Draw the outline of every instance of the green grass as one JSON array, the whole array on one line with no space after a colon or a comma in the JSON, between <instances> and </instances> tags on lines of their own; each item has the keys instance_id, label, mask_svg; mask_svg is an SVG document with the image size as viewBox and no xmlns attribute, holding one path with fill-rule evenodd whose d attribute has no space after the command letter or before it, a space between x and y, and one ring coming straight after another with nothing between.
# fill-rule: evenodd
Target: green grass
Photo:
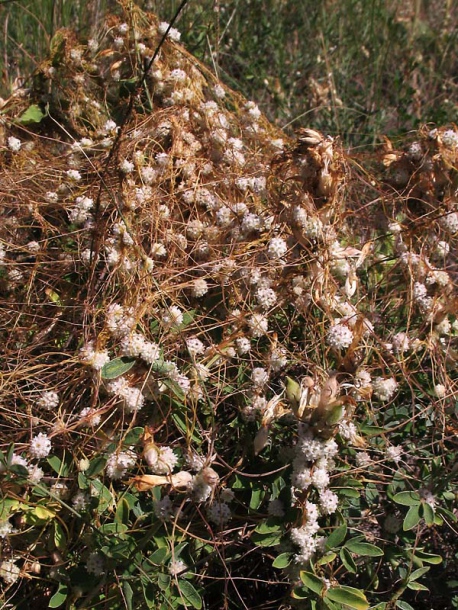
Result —
<instances>
[{"instance_id":1,"label":"green grass","mask_svg":"<svg viewBox=\"0 0 458 610\"><path fill-rule=\"evenodd\" d=\"M330 0L320 3L304 0L293 3L282 0L229 0L225 2L189 0L177 23L188 49L211 67L229 85L258 103L269 119L284 127L310 126L339 137L348 145L373 144L382 133L390 135L408 131L425 122L445 123L458 122L458 111L456 103L458 60L454 51L457 43L458 16L452 12L452 2L434 2L426 8L419 2L372 0ZM36 0L0 4L0 19L3 23L4 52L0 58L0 67L4 76L0 92L4 98L8 95L17 76L25 77L44 55L52 33L59 27L71 26L87 37L97 28L106 9L116 9L116 3L111 0L96 0L85 2ZM170 20L180 4L177 0L155 0L138 4L157 13L163 20Z\"/></svg>"}]
</instances>

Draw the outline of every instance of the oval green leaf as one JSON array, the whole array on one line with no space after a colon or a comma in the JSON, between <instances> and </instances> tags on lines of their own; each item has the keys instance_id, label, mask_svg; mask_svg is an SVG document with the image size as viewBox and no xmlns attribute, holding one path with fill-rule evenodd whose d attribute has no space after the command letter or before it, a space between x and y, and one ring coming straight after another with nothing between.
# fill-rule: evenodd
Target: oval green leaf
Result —
<instances>
[{"instance_id":1,"label":"oval green leaf","mask_svg":"<svg viewBox=\"0 0 458 610\"><path fill-rule=\"evenodd\" d=\"M58 608L64 604L67 598L68 594L68 587L66 584L60 583L56 592L51 598L48 605L49 608Z\"/></svg>"},{"instance_id":2,"label":"oval green leaf","mask_svg":"<svg viewBox=\"0 0 458 610\"><path fill-rule=\"evenodd\" d=\"M347 533L348 529L346 523L334 529L328 538L326 542L326 547L329 549L337 547L345 540Z\"/></svg>"},{"instance_id":3,"label":"oval green leaf","mask_svg":"<svg viewBox=\"0 0 458 610\"><path fill-rule=\"evenodd\" d=\"M129 357L122 357L120 358L116 358L110 361L103 366L101 370L101 375L102 379L114 379L124 374L130 370L134 365L137 359Z\"/></svg>"},{"instance_id":4,"label":"oval green leaf","mask_svg":"<svg viewBox=\"0 0 458 610\"><path fill-rule=\"evenodd\" d=\"M180 592L183 597L191 606L197 610L200 610L202 607L202 600L199 594L192 584L188 581L183 579L178 579L178 587Z\"/></svg>"},{"instance_id":5,"label":"oval green leaf","mask_svg":"<svg viewBox=\"0 0 458 610\"><path fill-rule=\"evenodd\" d=\"M425 521L428 526L432 526L434 523L435 514L434 510L431 505L425 502L421 506L423 517Z\"/></svg>"},{"instance_id":6,"label":"oval green leaf","mask_svg":"<svg viewBox=\"0 0 458 610\"><path fill-rule=\"evenodd\" d=\"M33 104L29 106L21 116L17 118L15 122L22 125L29 125L33 124L40 123L42 119L47 115L37 104Z\"/></svg>"},{"instance_id":7,"label":"oval green leaf","mask_svg":"<svg viewBox=\"0 0 458 610\"><path fill-rule=\"evenodd\" d=\"M406 506L414 506L419 505L421 501L418 493L411 491L406 491L397 493L393 497L393 501L398 504Z\"/></svg>"},{"instance_id":8,"label":"oval green leaf","mask_svg":"<svg viewBox=\"0 0 458 610\"><path fill-rule=\"evenodd\" d=\"M276 557L272 564L274 568L283 569L287 567L291 562L293 558L293 553L282 553Z\"/></svg>"},{"instance_id":9,"label":"oval green leaf","mask_svg":"<svg viewBox=\"0 0 458 610\"><path fill-rule=\"evenodd\" d=\"M357 574L357 568L352 556L351 555L350 551L348 551L344 546L340 551L339 555L342 562L346 569L351 573Z\"/></svg>"},{"instance_id":10,"label":"oval green leaf","mask_svg":"<svg viewBox=\"0 0 458 610\"><path fill-rule=\"evenodd\" d=\"M345 586L340 586L338 587L332 587L326 591L325 598L329 598L331 600L344 605L355 610L367 610L369 607L369 603L361 590Z\"/></svg>"},{"instance_id":11,"label":"oval green leaf","mask_svg":"<svg viewBox=\"0 0 458 610\"><path fill-rule=\"evenodd\" d=\"M324 588L324 585L322 579L318 577L314 574L309 572L301 571L300 574L300 578L303 584L309 589L318 595L322 595L321 594Z\"/></svg>"},{"instance_id":12,"label":"oval green leaf","mask_svg":"<svg viewBox=\"0 0 458 610\"><path fill-rule=\"evenodd\" d=\"M419 523L421 518L419 510L419 505L415 505L410 507L405 518L403 522L403 530L408 531L415 528Z\"/></svg>"},{"instance_id":13,"label":"oval green leaf","mask_svg":"<svg viewBox=\"0 0 458 610\"><path fill-rule=\"evenodd\" d=\"M372 557L383 556L383 550L376 546L369 543L357 541L350 540L345 544L345 548L358 555L363 556L370 556Z\"/></svg>"}]
</instances>

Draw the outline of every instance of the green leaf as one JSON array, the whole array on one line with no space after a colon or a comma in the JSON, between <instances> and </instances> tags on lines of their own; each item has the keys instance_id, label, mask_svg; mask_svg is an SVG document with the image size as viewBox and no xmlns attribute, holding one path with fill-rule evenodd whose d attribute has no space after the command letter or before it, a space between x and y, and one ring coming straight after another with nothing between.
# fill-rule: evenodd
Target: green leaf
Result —
<instances>
[{"instance_id":1,"label":"green leaf","mask_svg":"<svg viewBox=\"0 0 458 610\"><path fill-rule=\"evenodd\" d=\"M329 549L337 547L345 540L347 533L348 529L346 523L334 529L327 539L326 543L326 547Z\"/></svg>"},{"instance_id":2,"label":"green leaf","mask_svg":"<svg viewBox=\"0 0 458 610\"><path fill-rule=\"evenodd\" d=\"M114 518L116 523L121 524L127 526L129 519L129 504L125 498L121 498L117 506L115 516Z\"/></svg>"},{"instance_id":3,"label":"green leaf","mask_svg":"<svg viewBox=\"0 0 458 610\"><path fill-rule=\"evenodd\" d=\"M157 576L157 582L158 586L162 591L166 591L168 590L170 586L171 578L168 574L159 573Z\"/></svg>"},{"instance_id":4,"label":"green leaf","mask_svg":"<svg viewBox=\"0 0 458 610\"><path fill-rule=\"evenodd\" d=\"M0 498L0 521L5 521L19 508L20 504L19 500L15 500L8 498Z\"/></svg>"},{"instance_id":5,"label":"green leaf","mask_svg":"<svg viewBox=\"0 0 458 610\"><path fill-rule=\"evenodd\" d=\"M113 497L111 493L107 487L98 479L94 479L91 483L91 488L95 491L94 495L98 500L98 512L102 513L109 507L113 504Z\"/></svg>"},{"instance_id":6,"label":"green leaf","mask_svg":"<svg viewBox=\"0 0 458 610\"><path fill-rule=\"evenodd\" d=\"M260 522L255 529L255 532L262 534L272 533L281 531L281 525L276 518L272 518L272 517Z\"/></svg>"},{"instance_id":7,"label":"green leaf","mask_svg":"<svg viewBox=\"0 0 458 610\"><path fill-rule=\"evenodd\" d=\"M424 568L419 568L413 571L409 576L409 582L415 581L416 580L422 576L430 570L430 567L422 567Z\"/></svg>"},{"instance_id":8,"label":"green leaf","mask_svg":"<svg viewBox=\"0 0 458 610\"><path fill-rule=\"evenodd\" d=\"M410 507L403 522L403 530L408 531L416 527L420 521L421 518L419 510L419 505L415 505Z\"/></svg>"},{"instance_id":9,"label":"green leaf","mask_svg":"<svg viewBox=\"0 0 458 610\"><path fill-rule=\"evenodd\" d=\"M53 525L53 537L54 543L57 549L64 551L66 547L67 543L66 535L64 530L61 524L56 520L54 520Z\"/></svg>"},{"instance_id":10,"label":"green leaf","mask_svg":"<svg viewBox=\"0 0 458 610\"><path fill-rule=\"evenodd\" d=\"M393 496L393 501L398 504L406 506L415 506L419 505L421 501L418 493L411 491L405 491L397 493Z\"/></svg>"},{"instance_id":11,"label":"green leaf","mask_svg":"<svg viewBox=\"0 0 458 610\"><path fill-rule=\"evenodd\" d=\"M122 587L126 604L127 610L133 610L133 590L130 584L127 580L123 580Z\"/></svg>"},{"instance_id":12,"label":"green leaf","mask_svg":"<svg viewBox=\"0 0 458 610\"><path fill-rule=\"evenodd\" d=\"M367 610L369 607L369 603L366 598L363 591L347 586L340 586L338 587L332 587L327 590L324 597L336 602L344 605L355 610Z\"/></svg>"},{"instance_id":13,"label":"green leaf","mask_svg":"<svg viewBox=\"0 0 458 610\"><path fill-rule=\"evenodd\" d=\"M21 477L28 477L29 473L28 469L22 465L18 464L14 464L9 467L9 471L14 474Z\"/></svg>"},{"instance_id":14,"label":"green leaf","mask_svg":"<svg viewBox=\"0 0 458 610\"><path fill-rule=\"evenodd\" d=\"M38 505L30 512L33 514L39 519L41 520L48 521L54 518L56 514L54 511L42 505Z\"/></svg>"},{"instance_id":15,"label":"green leaf","mask_svg":"<svg viewBox=\"0 0 458 610\"><path fill-rule=\"evenodd\" d=\"M135 427L128 431L126 435L123 439L123 444L129 446L135 445L137 444L144 433L144 428L142 427Z\"/></svg>"},{"instance_id":16,"label":"green leaf","mask_svg":"<svg viewBox=\"0 0 458 610\"><path fill-rule=\"evenodd\" d=\"M64 459L61 460L57 455L53 455L45 460L48 462L48 463L54 471L57 474L61 477L67 477L70 473L70 464Z\"/></svg>"},{"instance_id":17,"label":"green leaf","mask_svg":"<svg viewBox=\"0 0 458 610\"><path fill-rule=\"evenodd\" d=\"M301 587L295 587L292 592L291 595L293 599L308 599L310 598L310 594L308 590L308 589Z\"/></svg>"},{"instance_id":18,"label":"green leaf","mask_svg":"<svg viewBox=\"0 0 458 610\"><path fill-rule=\"evenodd\" d=\"M89 468L84 473L86 477L96 476L103 471L107 463L107 459L103 457L97 457L91 460Z\"/></svg>"},{"instance_id":19,"label":"green leaf","mask_svg":"<svg viewBox=\"0 0 458 610\"><path fill-rule=\"evenodd\" d=\"M46 114L41 107L35 104L30 105L22 115L15 120L16 123L27 126L33 124L40 123L42 119L46 116Z\"/></svg>"},{"instance_id":20,"label":"green leaf","mask_svg":"<svg viewBox=\"0 0 458 610\"><path fill-rule=\"evenodd\" d=\"M349 539L345 544L345 548L358 555L375 557L379 556L383 556L383 550L376 546L369 543L363 542L358 541L360 540L355 540Z\"/></svg>"},{"instance_id":21,"label":"green leaf","mask_svg":"<svg viewBox=\"0 0 458 610\"><path fill-rule=\"evenodd\" d=\"M338 555L334 552L326 552L316 563L316 565L321 566L321 565L325 565L332 562L337 556Z\"/></svg>"},{"instance_id":22,"label":"green leaf","mask_svg":"<svg viewBox=\"0 0 458 610\"><path fill-rule=\"evenodd\" d=\"M250 503L249 505L251 510L257 510L262 503L265 497L266 493L265 489L259 488L253 488L251 496ZM260 530L255 530L258 531Z\"/></svg>"},{"instance_id":23,"label":"green leaf","mask_svg":"<svg viewBox=\"0 0 458 610\"><path fill-rule=\"evenodd\" d=\"M126 373L135 365L136 359L131 357L119 357L121 358L116 358L110 361L103 366L101 370L101 375L102 379L114 379Z\"/></svg>"},{"instance_id":24,"label":"green leaf","mask_svg":"<svg viewBox=\"0 0 458 610\"><path fill-rule=\"evenodd\" d=\"M271 533L261 534L255 531L251 536L251 540L258 546L264 547L275 546L281 542L282 532L275 533Z\"/></svg>"},{"instance_id":25,"label":"green leaf","mask_svg":"<svg viewBox=\"0 0 458 610\"><path fill-rule=\"evenodd\" d=\"M197 610L200 610L202 607L202 600L199 594L192 584L188 581L183 579L178 579L178 588L180 592L183 597L191 606Z\"/></svg>"},{"instance_id":26,"label":"green leaf","mask_svg":"<svg viewBox=\"0 0 458 610\"><path fill-rule=\"evenodd\" d=\"M50 599L48 607L51 608L58 608L64 604L67 598L69 591L68 586L63 583L59 583L58 588L55 594Z\"/></svg>"},{"instance_id":27,"label":"green leaf","mask_svg":"<svg viewBox=\"0 0 458 610\"><path fill-rule=\"evenodd\" d=\"M355 574L357 573L357 568L352 556L350 552L346 548L342 548L340 551L339 556L343 564L348 571Z\"/></svg>"},{"instance_id":28,"label":"green leaf","mask_svg":"<svg viewBox=\"0 0 458 610\"><path fill-rule=\"evenodd\" d=\"M118 523L112 522L114 523L108 523L101 525L98 529L99 532L103 534L118 535L124 534L128 529L127 525L123 523Z\"/></svg>"},{"instance_id":29,"label":"green leaf","mask_svg":"<svg viewBox=\"0 0 458 610\"><path fill-rule=\"evenodd\" d=\"M432 526L434 523L434 519L435 515L434 510L431 505L425 502L420 505L421 506L423 517L425 521L428 526Z\"/></svg>"},{"instance_id":30,"label":"green leaf","mask_svg":"<svg viewBox=\"0 0 458 610\"><path fill-rule=\"evenodd\" d=\"M406 602L402 600L397 600L396 603L396 607L400 608L400 610L415 610L411 605Z\"/></svg>"},{"instance_id":31,"label":"green leaf","mask_svg":"<svg viewBox=\"0 0 458 610\"><path fill-rule=\"evenodd\" d=\"M284 569L285 568L290 564L295 554L291 553L280 553L275 559L272 564L274 568Z\"/></svg>"},{"instance_id":32,"label":"green leaf","mask_svg":"<svg viewBox=\"0 0 458 610\"><path fill-rule=\"evenodd\" d=\"M442 563L442 557L438 555L426 553L422 551L416 549L415 553L415 557L426 563L436 565Z\"/></svg>"},{"instance_id":33,"label":"green leaf","mask_svg":"<svg viewBox=\"0 0 458 610\"><path fill-rule=\"evenodd\" d=\"M318 577L314 574L310 572L302 571L300 573L300 578L303 584L309 589L318 595L322 594L324 588L324 584L321 578Z\"/></svg>"},{"instance_id":34,"label":"green leaf","mask_svg":"<svg viewBox=\"0 0 458 610\"><path fill-rule=\"evenodd\" d=\"M420 583L416 582L409 582L407 585L408 588L412 590L419 591L429 591L429 589L427 587Z\"/></svg>"},{"instance_id":35,"label":"green leaf","mask_svg":"<svg viewBox=\"0 0 458 610\"><path fill-rule=\"evenodd\" d=\"M343 487L338 489L340 495L351 498L359 498L360 496L360 492L350 487Z\"/></svg>"},{"instance_id":36,"label":"green leaf","mask_svg":"<svg viewBox=\"0 0 458 610\"><path fill-rule=\"evenodd\" d=\"M148 560L155 565L163 565L168 558L170 554L170 553L167 547L162 547L153 552L149 557Z\"/></svg>"},{"instance_id":37,"label":"green leaf","mask_svg":"<svg viewBox=\"0 0 458 610\"><path fill-rule=\"evenodd\" d=\"M144 583L142 582L144 598L147 606L150 609L157 609L157 602L156 589L151 582Z\"/></svg>"}]
</instances>

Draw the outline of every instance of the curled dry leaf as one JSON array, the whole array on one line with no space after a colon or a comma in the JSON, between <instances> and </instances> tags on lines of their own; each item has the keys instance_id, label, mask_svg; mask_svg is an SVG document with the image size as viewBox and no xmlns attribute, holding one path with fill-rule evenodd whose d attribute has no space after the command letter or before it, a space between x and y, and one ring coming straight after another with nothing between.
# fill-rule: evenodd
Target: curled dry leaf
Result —
<instances>
[{"instance_id":1,"label":"curled dry leaf","mask_svg":"<svg viewBox=\"0 0 458 610\"><path fill-rule=\"evenodd\" d=\"M191 482L192 478L193 478L191 473L186 471L182 471L175 474L169 475L141 475L133 478L130 483L134 485L138 491L147 491L157 486L166 485L170 485L177 489L186 489Z\"/></svg>"}]
</instances>

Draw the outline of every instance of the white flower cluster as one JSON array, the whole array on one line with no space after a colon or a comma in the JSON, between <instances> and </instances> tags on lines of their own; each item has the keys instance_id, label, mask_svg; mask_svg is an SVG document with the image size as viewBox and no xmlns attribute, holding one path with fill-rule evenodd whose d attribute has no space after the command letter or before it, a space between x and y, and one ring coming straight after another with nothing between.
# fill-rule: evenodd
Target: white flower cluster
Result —
<instances>
[{"instance_id":1,"label":"white flower cluster","mask_svg":"<svg viewBox=\"0 0 458 610\"><path fill-rule=\"evenodd\" d=\"M29 451L32 457L39 459L47 457L51 451L52 445L51 441L45 433L40 433L31 440L30 447Z\"/></svg>"},{"instance_id":2,"label":"white flower cluster","mask_svg":"<svg viewBox=\"0 0 458 610\"><path fill-rule=\"evenodd\" d=\"M22 143L19 139L13 136L9 136L7 141L9 149L14 153L19 152L20 148L21 150Z\"/></svg>"},{"instance_id":3,"label":"white flower cluster","mask_svg":"<svg viewBox=\"0 0 458 610\"><path fill-rule=\"evenodd\" d=\"M110 360L107 350L100 350L94 349L94 342L90 341L80 349L79 355L82 362L90 366L97 371L101 370L105 364L107 364Z\"/></svg>"},{"instance_id":4,"label":"white flower cluster","mask_svg":"<svg viewBox=\"0 0 458 610\"><path fill-rule=\"evenodd\" d=\"M398 387L398 384L394 378L386 378L378 377L372 381L372 386L374 391L374 395L380 400L386 402L390 400L394 395Z\"/></svg>"},{"instance_id":5,"label":"white flower cluster","mask_svg":"<svg viewBox=\"0 0 458 610\"><path fill-rule=\"evenodd\" d=\"M15 583L19 579L21 570L20 569L13 559L2 560L2 562L0 565L0 578L2 578L7 585L11 585Z\"/></svg>"},{"instance_id":6,"label":"white flower cluster","mask_svg":"<svg viewBox=\"0 0 458 610\"><path fill-rule=\"evenodd\" d=\"M147 463L153 473L161 475L170 474L178 463L178 458L170 447L164 446L151 445L145 449L144 456Z\"/></svg>"},{"instance_id":7,"label":"white flower cluster","mask_svg":"<svg viewBox=\"0 0 458 610\"><path fill-rule=\"evenodd\" d=\"M176 29L172 27L172 28L169 29L167 36L174 42L179 42L181 37L181 33ZM169 23L165 22L160 22L158 28L158 33L162 35L164 35L167 31L169 27Z\"/></svg>"},{"instance_id":8,"label":"white flower cluster","mask_svg":"<svg viewBox=\"0 0 458 610\"><path fill-rule=\"evenodd\" d=\"M345 325L340 323L335 323L328 331L326 337L327 344L334 348L338 350L348 348L351 344L353 340L353 334L352 330Z\"/></svg>"},{"instance_id":9,"label":"white flower cluster","mask_svg":"<svg viewBox=\"0 0 458 610\"><path fill-rule=\"evenodd\" d=\"M143 407L145 398L140 389L135 387L130 386L128 380L121 376L107 384L107 390L109 394L117 396L121 398L123 402L123 405L128 412L134 412L138 411Z\"/></svg>"},{"instance_id":10,"label":"white flower cluster","mask_svg":"<svg viewBox=\"0 0 458 610\"><path fill-rule=\"evenodd\" d=\"M106 473L108 477L115 480L120 479L125 476L129 468L133 467L136 461L136 458L133 452L129 451L128 452L124 451L111 454L107 461L106 468Z\"/></svg>"},{"instance_id":11,"label":"white flower cluster","mask_svg":"<svg viewBox=\"0 0 458 610\"><path fill-rule=\"evenodd\" d=\"M77 224L83 224L90 216L90 211L93 207L94 203L92 198L81 196L76 199L74 206L70 209L68 213L70 222Z\"/></svg>"},{"instance_id":12,"label":"white flower cluster","mask_svg":"<svg viewBox=\"0 0 458 610\"><path fill-rule=\"evenodd\" d=\"M53 391L44 391L37 400L37 406L44 409L49 410L55 409L59 404L59 396L57 392Z\"/></svg>"}]
</instances>

